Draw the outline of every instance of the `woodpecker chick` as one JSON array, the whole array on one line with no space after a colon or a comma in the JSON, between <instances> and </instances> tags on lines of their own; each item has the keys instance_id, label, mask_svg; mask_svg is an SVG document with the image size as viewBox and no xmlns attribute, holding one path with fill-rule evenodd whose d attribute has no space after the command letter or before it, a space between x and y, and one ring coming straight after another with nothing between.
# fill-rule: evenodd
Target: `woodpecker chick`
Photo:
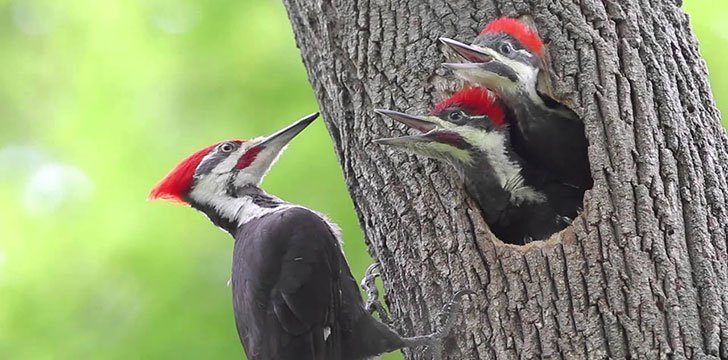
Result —
<instances>
[{"instance_id":1,"label":"woodpecker chick","mask_svg":"<svg viewBox=\"0 0 728 360\"><path fill-rule=\"evenodd\" d=\"M585 135L583 123L573 111L548 96L539 90L539 78L547 76L544 57L544 44L536 31L517 19L507 18L500 18L489 23L470 46L448 38L439 39L465 59L466 63L447 63L443 65L468 82L492 89L505 104L510 111L514 121L513 142L516 149L526 160L542 168L564 183L585 190L592 186L587 150L588 145Z\"/></svg>"},{"instance_id":2,"label":"woodpecker chick","mask_svg":"<svg viewBox=\"0 0 728 360\"><path fill-rule=\"evenodd\" d=\"M441 330L431 335L408 338L402 337L368 313L341 248L338 228L319 213L285 201L267 193L259 187L261 180L291 139L309 125L319 114L312 114L269 136L246 140L229 140L204 148L180 162L151 192L150 199L164 199L189 205L207 215L214 224L229 233L234 239L231 283L234 312L238 333L249 360L319 360L362 359L405 347L424 346L439 350L443 340L454 326L455 310L446 314L448 320ZM450 304L456 308L467 291L455 294Z\"/></svg>"},{"instance_id":3,"label":"woodpecker chick","mask_svg":"<svg viewBox=\"0 0 728 360\"><path fill-rule=\"evenodd\" d=\"M503 110L487 89L475 87L462 90L437 105L429 116L415 116L388 110L375 110L422 133L415 135L374 140L381 144L398 147L414 153L445 161L454 167L464 181L466 189L478 202L486 221L495 235L504 242L514 244L524 244L532 240L544 239L567 226L576 214L582 194L579 190L548 179L544 174L523 160L512 148Z\"/></svg>"}]
</instances>

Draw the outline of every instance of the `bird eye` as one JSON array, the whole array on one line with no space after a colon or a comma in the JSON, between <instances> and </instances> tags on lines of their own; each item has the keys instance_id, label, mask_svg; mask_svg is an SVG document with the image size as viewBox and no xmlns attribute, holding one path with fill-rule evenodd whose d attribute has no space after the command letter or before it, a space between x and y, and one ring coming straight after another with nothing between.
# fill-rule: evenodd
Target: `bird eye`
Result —
<instances>
[{"instance_id":1,"label":"bird eye","mask_svg":"<svg viewBox=\"0 0 728 360\"><path fill-rule=\"evenodd\" d=\"M231 143L224 143L219 147L220 151L227 153L233 151L234 147Z\"/></svg>"},{"instance_id":2,"label":"bird eye","mask_svg":"<svg viewBox=\"0 0 728 360\"><path fill-rule=\"evenodd\" d=\"M448 117L449 117L449 120L453 121L457 121L461 120L464 116L464 114L460 111L454 111L456 112L451 112Z\"/></svg>"},{"instance_id":3,"label":"bird eye","mask_svg":"<svg viewBox=\"0 0 728 360\"><path fill-rule=\"evenodd\" d=\"M514 50L512 45L511 44L507 42L503 42L500 46L499 50L502 54L507 55L511 54Z\"/></svg>"}]
</instances>

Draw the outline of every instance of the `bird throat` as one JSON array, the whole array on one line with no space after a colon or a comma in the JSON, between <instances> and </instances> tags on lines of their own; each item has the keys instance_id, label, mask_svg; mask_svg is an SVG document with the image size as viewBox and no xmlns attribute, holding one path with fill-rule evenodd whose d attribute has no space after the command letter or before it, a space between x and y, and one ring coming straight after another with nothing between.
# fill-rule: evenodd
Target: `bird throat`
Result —
<instances>
[{"instance_id":1,"label":"bird throat","mask_svg":"<svg viewBox=\"0 0 728 360\"><path fill-rule=\"evenodd\" d=\"M258 187L253 185L249 185L233 190L226 194L201 199L197 197L189 199L190 205L203 213L218 227L234 236L238 227L250 221L275 212L290 208L295 206L267 193Z\"/></svg>"}]
</instances>

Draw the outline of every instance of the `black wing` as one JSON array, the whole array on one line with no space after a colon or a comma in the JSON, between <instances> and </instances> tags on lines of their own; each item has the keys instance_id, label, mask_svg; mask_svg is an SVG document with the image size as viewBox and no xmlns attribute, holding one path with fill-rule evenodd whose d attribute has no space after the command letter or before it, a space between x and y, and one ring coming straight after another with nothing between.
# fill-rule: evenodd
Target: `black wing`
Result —
<instances>
[{"instance_id":1,"label":"black wing","mask_svg":"<svg viewBox=\"0 0 728 360\"><path fill-rule=\"evenodd\" d=\"M291 208L256 219L241 227L237 235L233 259L233 270L232 279L234 306L238 330L250 359L339 359L340 332L335 319L340 307L340 249L337 240L324 220L309 210L302 208Z\"/></svg>"}]
</instances>

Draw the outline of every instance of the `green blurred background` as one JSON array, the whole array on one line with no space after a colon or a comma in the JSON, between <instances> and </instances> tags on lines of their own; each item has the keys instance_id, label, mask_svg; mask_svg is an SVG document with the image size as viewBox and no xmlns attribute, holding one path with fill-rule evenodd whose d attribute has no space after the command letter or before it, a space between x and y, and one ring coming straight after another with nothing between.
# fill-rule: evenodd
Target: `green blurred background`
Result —
<instances>
[{"instance_id":1,"label":"green blurred background","mask_svg":"<svg viewBox=\"0 0 728 360\"><path fill-rule=\"evenodd\" d=\"M0 282L0 359L238 359L242 353L234 327L229 290L226 286L230 266L231 238L211 226L205 217L178 204L144 202L148 190L181 158L206 145L230 137L248 137L271 132L317 108L281 1L202 1L181 0L114 1L0 0L0 141ZM324 124L319 121L297 139L264 181L264 188L280 197L322 211L342 226L346 242L346 254L358 279L370 261ZM728 107L728 70L720 67L720 59L728 45L728 1L698 1L686 2L710 68L713 89L725 114Z\"/></svg>"}]
</instances>

